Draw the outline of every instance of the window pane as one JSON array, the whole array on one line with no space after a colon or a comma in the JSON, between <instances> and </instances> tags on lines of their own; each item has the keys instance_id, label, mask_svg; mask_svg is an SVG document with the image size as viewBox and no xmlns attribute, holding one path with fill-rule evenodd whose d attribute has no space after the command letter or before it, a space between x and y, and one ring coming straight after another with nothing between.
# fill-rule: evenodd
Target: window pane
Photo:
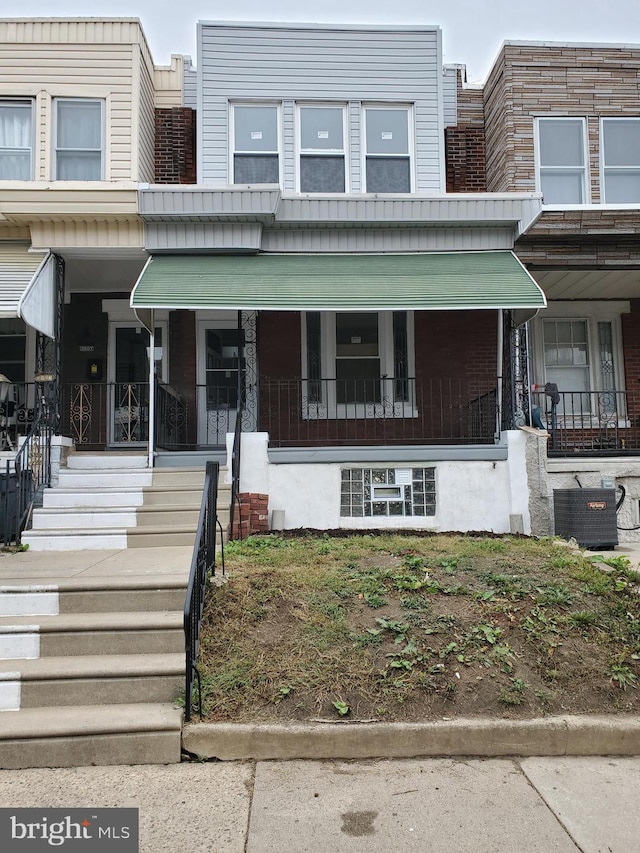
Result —
<instances>
[{"instance_id":1,"label":"window pane","mask_svg":"<svg viewBox=\"0 0 640 853\"><path fill-rule=\"evenodd\" d=\"M275 184L279 183L278 155L236 155L234 159L234 184L257 184L262 183Z\"/></svg>"},{"instance_id":2,"label":"window pane","mask_svg":"<svg viewBox=\"0 0 640 853\"><path fill-rule=\"evenodd\" d=\"M31 158L30 151L24 152L9 152L0 150L0 180L29 180L31 177Z\"/></svg>"},{"instance_id":3,"label":"window pane","mask_svg":"<svg viewBox=\"0 0 640 853\"><path fill-rule=\"evenodd\" d=\"M363 404L380 402L380 359L350 359L338 359L336 363L336 399L338 403L359 403Z\"/></svg>"},{"instance_id":4,"label":"window pane","mask_svg":"<svg viewBox=\"0 0 640 853\"><path fill-rule=\"evenodd\" d=\"M343 125L343 110L339 108L300 108L301 132L301 149L344 151Z\"/></svg>"},{"instance_id":5,"label":"window pane","mask_svg":"<svg viewBox=\"0 0 640 853\"><path fill-rule=\"evenodd\" d=\"M16 149L24 148L31 149L31 104L6 104L0 104L0 149L5 148Z\"/></svg>"},{"instance_id":6,"label":"window pane","mask_svg":"<svg viewBox=\"0 0 640 853\"><path fill-rule=\"evenodd\" d=\"M545 204L583 204L583 171L578 172L541 172L541 190Z\"/></svg>"},{"instance_id":7,"label":"window pane","mask_svg":"<svg viewBox=\"0 0 640 853\"><path fill-rule=\"evenodd\" d=\"M344 157L303 155L300 162L300 192L317 193L341 193L345 191L345 178Z\"/></svg>"},{"instance_id":8,"label":"window pane","mask_svg":"<svg viewBox=\"0 0 640 853\"><path fill-rule=\"evenodd\" d=\"M336 315L336 351L338 356L378 356L378 314L373 312L360 314L341 313Z\"/></svg>"},{"instance_id":9,"label":"window pane","mask_svg":"<svg viewBox=\"0 0 640 853\"><path fill-rule=\"evenodd\" d=\"M30 103L0 103L0 180L29 180L31 176L31 118L32 112Z\"/></svg>"},{"instance_id":10,"label":"window pane","mask_svg":"<svg viewBox=\"0 0 640 853\"><path fill-rule=\"evenodd\" d=\"M366 163L366 192L371 193L409 193L411 188L410 175L410 158L374 158L368 157Z\"/></svg>"},{"instance_id":11,"label":"window pane","mask_svg":"<svg viewBox=\"0 0 640 853\"><path fill-rule=\"evenodd\" d=\"M74 151L76 152L58 152L57 159L56 178L59 180L100 180L102 176L101 171L101 153Z\"/></svg>"},{"instance_id":12,"label":"window pane","mask_svg":"<svg viewBox=\"0 0 640 853\"><path fill-rule=\"evenodd\" d=\"M640 202L640 171L616 170L615 172L605 171L605 203L612 204L616 204L635 203Z\"/></svg>"},{"instance_id":13,"label":"window pane","mask_svg":"<svg viewBox=\"0 0 640 853\"><path fill-rule=\"evenodd\" d=\"M610 322L598 322L598 329L599 355L601 376L602 382L601 386L602 390L611 390L615 388L614 356L613 351L613 339L612 326Z\"/></svg>"},{"instance_id":14,"label":"window pane","mask_svg":"<svg viewBox=\"0 0 640 853\"><path fill-rule=\"evenodd\" d=\"M584 166L583 137L583 120L552 120L547 119L539 121L540 154L540 166Z\"/></svg>"},{"instance_id":15,"label":"window pane","mask_svg":"<svg viewBox=\"0 0 640 853\"><path fill-rule=\"evenodd\" d=\"M367 154L408 154L409 150L408 133L408 111L404 109L366 109L366 136Z\"/></svg>"},{"instance_id":16,"label":"window pane","mask_svg":"<svg viewBox=\"0 0 640 853\"><path fill-rule=\"evenodd\" d=\"M605 120L603 126L604 161L606 166L640 166L640 120L625 120L621 121Z\"/></svg>"},{"instance_id":17,"label":"window pane","mask_svg":"<svg viewBox=\"0 0 640 853\"><path fill-rule=\"evenodd\" d=\"M234 110L235 136L235 151L251 151L278 152L277 113L277 106L237 106Z\"/></svg>"},{"instance_id":18,"label":"window pane","mask_svg":"<svg viewBox=\"0 0 640 853\"><path fill-rule=\"evenodd\" d=\"M57 149L82 149L101 150L102 144L102 110L100 102L68 101L58 101L57 106Z\"/></svg>"}]
</instances>

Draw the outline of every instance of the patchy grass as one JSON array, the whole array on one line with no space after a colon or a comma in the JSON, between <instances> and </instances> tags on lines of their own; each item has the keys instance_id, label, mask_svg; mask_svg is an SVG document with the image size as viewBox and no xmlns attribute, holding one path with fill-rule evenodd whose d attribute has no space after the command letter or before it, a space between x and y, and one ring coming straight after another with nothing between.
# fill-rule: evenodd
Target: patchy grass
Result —
<instances>
[{"instance_id":1,"label":"patchy grass","mask_svg":"<svg viewBox=\"0 0 640 853\"><path fill-rule=\"evenodd\" d=\"M253 537L225 547L229 582L211 592L204 617L200 654L205 714L209 720L384 719L398 721L428 720L446 716L536 716L542 714L640 712L640 581L624 558L603 556L607 569L552 541L519 537L445 536L403 536L389 534L333 538L327 535Z\"/></svg>"}]
</instances>

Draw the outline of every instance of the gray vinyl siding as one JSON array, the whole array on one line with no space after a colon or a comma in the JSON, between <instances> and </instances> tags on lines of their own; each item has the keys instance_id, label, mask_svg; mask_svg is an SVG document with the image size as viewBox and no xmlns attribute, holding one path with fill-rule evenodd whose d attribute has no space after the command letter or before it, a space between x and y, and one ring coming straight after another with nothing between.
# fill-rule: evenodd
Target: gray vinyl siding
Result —
<instances>
[{"instance_id":1,"label":"gray vinyl siding","mask_svg":"<svg viewBox=\"0 0 640 853\"><path fill-rule=\"evenodd\" d=\"M453 66L446 66L443 71L443 114L445 127L457 126L457 68Z\"/></svg>"},{"instance_id":2,"label":"gray vinyl siding","mask_svg":"<svg viewBox=\"0 0 640 853\"><path fill-rule=\"evenodd\" d=\"M351 192L362 192L363 188L362 175L362 150L360 130L362 123L362 106L360 102L351 102L348 107L349 146L350 164L350 188Z\"/></svg>"},{"instance_id":3,"label":"gray vinyl siding","mask_svg":"<svg viewBox=\"0 0 640 853\"><path fill-rule=\"evenodd\" d=\"M199 119L199 149L201 153L201 180L224 185L229 181L227 126L229 101L266 100L277 103L315 100L336 103L410 104L414 106L416 191L434 194L442 190L439 158L441 129L438 111L442 73L438 59L439 28L355 29L357 28L228 26L203 23L199 27L199 61L201 105ZM355 134L360 132L360 109L351 109L349 116L352 147ZM358 191L362 183L359 172L359 158L352 158L351 190ZM284 187L291 190L291 164L287 161L283 170ZM280 133L285 138L290 129L285 124ZM288 119L287 110L283 108L282 123Z\"/></svg>"},{"instance_id":4,"label":"gray vinyl siding","mask_svg":"<svg viewBox=\"0 0 640 853\"><path fill-rule=\"evenodd\" d=\"M185 56L183 67L183 106L189 107L193 109L197 109L197 70L193 67L191 57Z\"/></svg>"},{"instance_id":5,"label":"gray vinyl siding","mask_svg":"<svg viewBox=\"0 0 640 853\"><path fill-rule=\"evenodd\" d=\"M283 186L286 191L294 191L296 187L295 184L295 152L296 148L295 139L295 103L291 100L285 100L282 105L282 149L281 153L282 159L282 170Z\"/></svg>"}]
</instances>

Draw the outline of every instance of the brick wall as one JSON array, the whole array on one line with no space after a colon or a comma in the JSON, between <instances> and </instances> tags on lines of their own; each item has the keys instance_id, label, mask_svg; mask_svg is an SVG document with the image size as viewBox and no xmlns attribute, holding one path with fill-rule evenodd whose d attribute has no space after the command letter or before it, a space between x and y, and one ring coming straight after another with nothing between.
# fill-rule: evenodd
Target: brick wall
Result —
<instances>
[{"instance_id":1,"label":"brick wall","mask_svg":"<svg viewBox=\"0 0 640 853\"><path fill-rule=\"evenodd\" d=\"M187 431L186 440L189 445L195 445L197 440L196 348L196 328L195 313L187 310L170 311L169 318L169 384L179 393L186 405L187 421Z\"/></svg>"},{"instance_id":2,"label":"brick wall","mask_svg":"<svg viewBox=\"0 0 640 853\"><path fill-rule=\"evenodd\" d=\"M484 115L483 94L481 89L470 89L465 87L465 68L460 68L457 75L457 107L458 125L445 129L446 192L486 192L486 177Z\"/></svg>"},{"instance_id":3,"label":"brick wall","mask_svg":"<svg viewBox=\"0 0 640 853\"><path fill-rule=\"evenodd\" d=\"M195 111L186 107L155 109L155 183L172 184L196 184L196 134Z\"/></svg>"},{"instance_id":4,"label":"brick wall","mask_svg":"<svg viewBox=\"0 0 640 853\"><path fill-rule=\"evenodd\" d=\"M535 191L534 120L536 116L553 115L582 117L587 118L591 199L596 202L600 201L599 159L599 117L639 116L638 83L640 76L640 49L609 47L526 46L505 44L489 76L484 90L487 160L487 183L489 191Z\"/></svg>"},{"instance_id":5,"label":"brick wall","mask_svg":"<svg viewBox=\"0 0 640 853\"><path fill-rule=\"evenodd\" d=\"M244 539L251 535L268 532L269 528L268 505L268 495L253 493L238 493L236 500L234 514L233 528L229 527L228 531L230 539Z\"/></svg>"}]
</instances>

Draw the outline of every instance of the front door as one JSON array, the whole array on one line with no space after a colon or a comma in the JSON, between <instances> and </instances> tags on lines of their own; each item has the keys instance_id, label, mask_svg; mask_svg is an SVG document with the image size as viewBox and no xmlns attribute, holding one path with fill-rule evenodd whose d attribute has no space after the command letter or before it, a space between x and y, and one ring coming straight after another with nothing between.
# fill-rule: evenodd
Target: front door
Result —
<instances>
[{"instance_id":1,"label":"front door","mask_svg":"<svg viewBox=\"0 0 640 853\"><path fill-rule=\"evenodd\" d=\"M201 322L199 327L198 394L198 444L210 446L224 446L227 433L235 431L239 397L242 392L244 355L243 350L243 334L240 328L221 328L210 323Z\"/></svg>"},{"instance_id":2,"label":"front door","mask_svg":"<svg viewBox=\"0 0 640 853\"><path fill-rule=\"evenodd\" d=\"M149 374L148 351L150 340L149 332L136 323L123 322L111 324L109 375L110 444L118 445L138 445L148 441L148 428Z\"/></svg>"}]
</instances>

